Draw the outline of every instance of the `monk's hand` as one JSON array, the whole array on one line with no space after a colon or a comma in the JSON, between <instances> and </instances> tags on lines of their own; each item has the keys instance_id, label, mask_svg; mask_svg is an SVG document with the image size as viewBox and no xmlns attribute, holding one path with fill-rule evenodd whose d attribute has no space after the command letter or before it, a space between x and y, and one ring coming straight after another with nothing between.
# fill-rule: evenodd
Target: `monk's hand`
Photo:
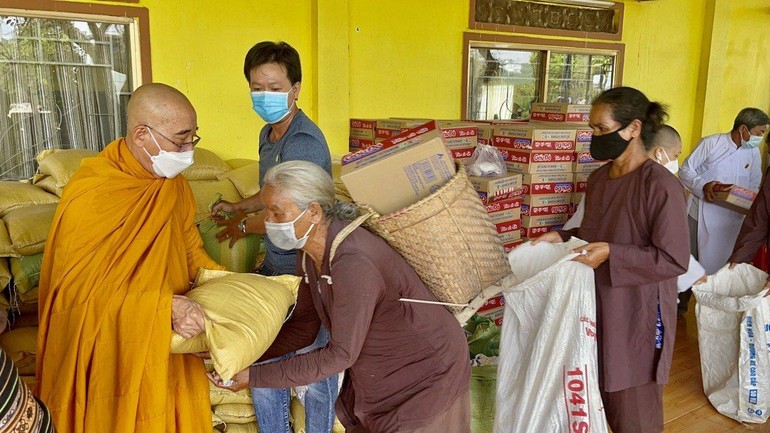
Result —
<instances>
[{"instance_id":1,"label":"monk's hand","mask_svg":"<svg viewBox=\"0 0 770 433\"><path fill-rule=\"evenodd\" d=\"M172 329L181 336L188 339L193 337L205 331L205 313L200 305L184 296L178 295L174 295L172 302Z\"/></svg>"},{"instance_id":2,"label":"monk's hand","mask_svg":"<svg viewBox=\"0 0 770 433\"><path fill-rule=\"evenodd\" d=\"M559 233L555 231L551 231L544 234L540 236L533 241L532 240L532 245L536 245L536 244L541 242L554 243L562 243L563 241Z\"/></svg>"},{"instance_id":3,"label":"monk's hand","mask_svg":"<svg viewBox=\"0 0 770 433\"><path fill-rule=\"evenodd\" d=\"M229 248L233 247L236 241L246 236L246 234L242 232L239 226L241 222L246 219L246 215L242 212L238 211L235 217L217 222L218 225L224 227L224 229L216 235L218 241L223 242L229 239Z\"/></svg>"},{"instance_id":4,"label":"monk's hand","mask_svg":"<svg viewBox=\"0 0 770 433\"><path fill-rule=\"evenodd\" d=\"M605 242L594 242L575 249L573 252L580 254L572 260L574 261L582 263L594 269L598 268L603 263L608 259L610 250L609 248L609 244Z\"/></svg>"},{"instance_id":5,"label":"monk's hand","mask_svg":"<svg viewBox=\"0 0 770 433\"><path fill-rule=\"evenodd\" d=\"M708 202L714 202L715 200L715 195L713 189L713 187L719 184L719 183L715 181L713 181L706 183L703 187L704 199Z\"/></svg>"},{"instance_id":6,"label":"monk's hand","mask_svg":"<svg viewBox=\"0 0 770 433\"><path fill-rule=\"evenodd\" d=\"M250 370L247 368L234 375L226 384L216 372L207 373L208 378L215 386L235 392L249 388Z\"/></svg>"}]
</instances>

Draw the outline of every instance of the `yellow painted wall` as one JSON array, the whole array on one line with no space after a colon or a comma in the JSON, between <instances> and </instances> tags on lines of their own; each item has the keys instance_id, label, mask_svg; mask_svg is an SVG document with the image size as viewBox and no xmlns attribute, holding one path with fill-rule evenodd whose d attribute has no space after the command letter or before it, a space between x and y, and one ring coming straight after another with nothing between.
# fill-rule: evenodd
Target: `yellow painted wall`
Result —
<instances>
[{"instance_id":1,"label":"yellow painted wall","mask_svg":"<svg viewBox=\"0 0 770 433\"><path fill-rule=\"evenodd\" d=\"M714 126L712 132L726 131L732 128L734 118L741 109L748 106L759 108L767 112L770 107L770 30L770 0L729 0L730 10L729 28L726 40L726 49L722 56L723 62L721 77L722 84L719 101L719 124Z\"/></svg>"},{"instance_id":2,"label":"yellow painted wall","mask_svg":"<svg viewBox=\"0 0 770 433\"><path fill-rule=\"evenodd\" d=\"M230 0L226 6L210 0L140 0L139 5L150 9L152 54L154 80L173 84L188 95L198 110L202 145L226 157L256 157L258 132L264 123L251 111L247 85L241 71L244 53L258 40L286 40L299 50L303 64L303 85L299 105L323 130L334 154L346 153L348 117L414 117L457 118L461 116L462 42L468 27L469 1L449 0L418 2L410 0L294 0L290 8L255 0ZM770 110L769 34L770 0L667 0L644 2L626 0L623 41L626 47L623 83L643 90L650 98L670 105L670 121L682 134L686 155L702 135L728 129L737 111L747 104Z\"/></svg>"}]
</instances>

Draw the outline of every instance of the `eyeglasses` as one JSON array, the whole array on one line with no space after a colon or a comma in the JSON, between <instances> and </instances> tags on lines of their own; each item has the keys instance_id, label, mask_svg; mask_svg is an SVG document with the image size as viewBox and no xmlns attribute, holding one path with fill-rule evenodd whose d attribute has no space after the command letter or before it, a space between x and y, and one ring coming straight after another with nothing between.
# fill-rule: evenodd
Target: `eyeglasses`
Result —
<instances>
[{"instance_id":1,"label":"eyeglasses","mask_svg":"<svg viewBox=\"0 0 770 433\"><path fill-rule=\"evenodd\" d=\"M189 146L195 147L202 138L196 134L193 135L193 141L189 142L178 144L173 140L169 138L164 135L159 131L153 128L148 125L142 125L147 128L157 133L162 137L176 146L180 149L184 147Z\"/></svg>"}]
</instances>

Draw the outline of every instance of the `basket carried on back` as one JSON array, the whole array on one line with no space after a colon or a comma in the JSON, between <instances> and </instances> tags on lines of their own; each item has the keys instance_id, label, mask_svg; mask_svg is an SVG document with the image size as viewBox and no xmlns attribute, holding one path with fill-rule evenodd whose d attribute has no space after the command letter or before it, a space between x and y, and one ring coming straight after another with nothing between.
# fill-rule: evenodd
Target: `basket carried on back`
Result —
<instances>
[{"instance_id":1,"label":"basket carried on back","mask_svg":"<svg viewBox=\"0 0 770 433\"><path fill-rule=\"evenodd\" d=\"M460 168L453 178L434 193L419 202L392 214L381 216L365 204L359 204L362 213L374 213L364 224L369 230L383 238L413 267L422 280L441 302L467 304L484 290L511 272L495 227L491 221L477 193L469 181L464 168ZM453 313L458 313L462 308L448 307Z\"/></svg>"}]
</instances>

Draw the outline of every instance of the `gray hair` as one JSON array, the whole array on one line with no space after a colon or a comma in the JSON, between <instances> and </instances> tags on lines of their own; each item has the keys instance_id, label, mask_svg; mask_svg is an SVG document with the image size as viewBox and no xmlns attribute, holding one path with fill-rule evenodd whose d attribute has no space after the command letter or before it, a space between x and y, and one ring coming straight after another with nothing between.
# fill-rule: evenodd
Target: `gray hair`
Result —
<instances>
[{"instance_id":1,"label":"gray hair","mask_svg":"<svg viewBox=\"0 0 770 433\"><path fill-rule=\"evenodd\" d=\"M269 185L288 198L302 210L307 209L310 204L314 202L319 204L323 211L325 218L330 219L334 217L344 220L351 220L357 217L358 211L356 204L339 202L336 198L334 182L329 174L316 164L305 161L296 160L281 163L268 170L263 181L263 188Z\"/></svg>"},{"instance_id":2,"label":"gray hair","mask_svg":"<svg viewBox=\"0 0 770 433\"><path fill-rule=\"evenodd\" d=\"M733 131L737 130L741 125L745 125L750 130L757 126L770 125L770 119L766 113L759 109L749 107L741 110L736 117L734 122Z\"/></svg>"},{"instance_id":3,"label":"gray hair","mask_svg":"<svg viewBox=\"0 0 770 433\"><path fill-rule=\"evenodd\" d=\"M681 137L677 130L669 125L663 124L655 134L652 139L651 144L653 150L658 147L665 149L670 149L681 143Z\"/></svg>"}]
</instances>

